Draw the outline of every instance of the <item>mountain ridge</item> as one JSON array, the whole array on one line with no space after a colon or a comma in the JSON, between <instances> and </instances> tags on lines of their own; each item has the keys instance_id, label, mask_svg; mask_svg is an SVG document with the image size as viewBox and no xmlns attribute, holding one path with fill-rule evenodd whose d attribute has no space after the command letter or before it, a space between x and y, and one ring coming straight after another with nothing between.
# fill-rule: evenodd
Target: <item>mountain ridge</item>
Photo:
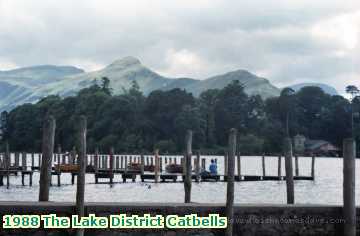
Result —
<instances>
[{"instance_id":1,"label":"mountain ridge","mask_svg":"<svg viewBox=\"0 0 360 236\"><path fill-rule=\"evenodd\" d=\"M144 94L146 95L155 90L169 90L175 88L185 89L197 96L203 91L216 88L221 89L234 80L238 80L245 85L245 91L250 95L259 95L266 98L280 95L280 90L270 83L267 79L259 77L246 70L241 69L210 77L203 80L188 78L172 78L163 76L153 71L142 64L140 60L134 57L129 56L114 61L105 67L99 70L88 72L73 66L62 66L46 65L31 67L26 67L8 71L6 75L0 70L0 87L6 88L0 91L0 110L9 110L24 103L31 103L35 102L41 98L50 95L59 95L63 97L74 95L80 90L93 84L95 79L99 79L103 77L108 77L112 88L115 94L119 94L130 87L133 80L136 80ZM19 73L23 76L19 78Z\"/></svg>"}]
</instances>

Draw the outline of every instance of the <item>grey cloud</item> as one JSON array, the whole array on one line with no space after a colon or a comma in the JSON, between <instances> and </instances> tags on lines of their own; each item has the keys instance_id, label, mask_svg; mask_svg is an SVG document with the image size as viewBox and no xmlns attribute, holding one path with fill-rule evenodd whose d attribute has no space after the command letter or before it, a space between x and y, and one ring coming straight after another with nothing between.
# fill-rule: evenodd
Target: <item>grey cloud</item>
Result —
<instances>
[{"instance_id":1,"label":"grey cloud","mask_svg":"<svg viewBox=\"0 0 360 236\"><path fill-rule=\"evenodd\" d=\"M167 0L102 1L98 0L80 1L72 1L36 0L32 1L18 0L0 0L0 57L21 66L40 64L63 64L72 61L90 61L103 66L118 58L130 55L140 58L144 64L158 71L173 72L166 59L170 50L176 51L187 50L204 63L197 72L190 68L182 73L191 77L203 78L219 73L242 68L254 72L263 71L270 80L279 85L290 84L302 78L337 85L339 90L346 82L340 84L334 80L347 73L358 74L350 65L358 56L354 56L359 49L359 44L353 51L346 51L344 57L334 57L330 52L338 50L332 43L311 34L310 29L317 23L340 15L360 10L359 1L323 0L316 1L304 0L256 0L252 1L218 0L207 1Z\"/></svg>"}]
</instances>

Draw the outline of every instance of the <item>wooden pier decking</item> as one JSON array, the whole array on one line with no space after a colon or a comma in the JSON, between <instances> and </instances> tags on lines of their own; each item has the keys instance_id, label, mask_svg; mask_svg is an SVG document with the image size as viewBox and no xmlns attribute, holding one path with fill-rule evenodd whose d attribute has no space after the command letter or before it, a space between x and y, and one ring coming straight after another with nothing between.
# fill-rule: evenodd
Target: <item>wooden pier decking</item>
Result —
<instances>
[{"instance_id":1,"label":"wooden pier decking","mask_svg":"<svg viewBox=\"0 0 360 236\"><path fill-rule=\"evenodd\" d=\"M184 181L184 173L182 173L184 164L183 156L166 156L118 155L88 154L86 161L87 165L86 172L87 175L94 175L94 184L107 183L113 184L115 177L118 182L115 183L156 182L156 173L158 176L159 183L175 183ZM23 153L20 159L18 154L13 154L10 159L8 169L4 168L0 168L0 186L4 186L4 177L6 180L6 186L10 186L10 176L14 176L21 175L21 182L24 187L26 176L29 180L28 185L32 186L33 174L39 171L42 157L41 154L29 154ZM77 159L76 155L69 153L58 153L53 155L51 175L56 177L56 182L55 186L61 186L63 175L71 175L71 184L75 184L78 169L76 163ZM220 157L218 156L204 158L193 156L192 161L193 174L191 176L191 180L195 182L216 182L227 181L227 170L226 168L217 175L206 174L202 173L206 168L206 161L213 159L217 162ZM265 162L266 156L261 158L262 175L250 175L240 172L244 168L241 164L241 157L237 156L237 173L234 177L236 182L260 181L285 181L286 177L282 175L281 165L281 161L284 157L278 157L278 175L267 174L265 170ZM314 157L312 157L311 176L296 175L299 169L297 166L293 179L298 180L315 181L314 170ZM170 173L166 171L168 166L176 166L176 173ZM0 155L0 163L7 163L4 159L4 155ZM227 159L225 156L222 165L226 166ZM295 165L298 165L298 161L295 161ZM155 165L159 168L156 170ZM53 180L51 184L53 187Z\"/></svg>"}]
</instances>

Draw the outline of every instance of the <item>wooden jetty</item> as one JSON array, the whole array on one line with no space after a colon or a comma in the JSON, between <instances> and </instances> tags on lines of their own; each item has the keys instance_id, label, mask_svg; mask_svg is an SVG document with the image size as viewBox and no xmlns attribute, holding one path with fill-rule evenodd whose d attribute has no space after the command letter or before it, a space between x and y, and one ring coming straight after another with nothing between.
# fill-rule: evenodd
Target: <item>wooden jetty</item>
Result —
<instances>
[{"instance_id":1,"label":"wooden jetty","mask_svg":"<svg viewBox=\"0 0 360 236\"><path fill-rule=\"evenodd\" d=\"M157 177L159 183L166 183L183 182L185 178L184 163L184 156L157 155L136 155L102 154L96 153L86 155L86 174L94 175L94 181L96 184L101 183L114 183L114 179L122 178L120 182L157 182ZM0 186L10 185L12 176L20 175L22 178L22 185L26 185L25 180L28 176L28 185L31 186L34 173L38 172L41 167L42 155L35 153L27 153L23 152L20 159L20 153L9 153L9 160L7 160L6 153L0 154ZM74 184L79 170L77 163L78 156L74 151L62 153L54 153L52 160L51 176L55 178L55 186L61 186L64 175L71 175L71 184ZM259 181L286 181L286 176L282 175L281 164L283 157L278 157L278 175L271 175L270 171L265 171L267 156L261 156L260 175L250 175L245 173L245 164L238 152L236 158L234 182ZM217 156L201 156L198 152L190 158L192 165L191 182L208 182L227 181L227 168L223 166L223 171L216 175L209 174L204 172L207 166L206 162L213 158L218 164L221 157ZM293 180L300 180L315 181L315 157L304 157L294 156L295 170ZM308 159L311 163L311 175L308 176L300 175L299 159ZM227 165L227 156L225 154L221 165ZM52 177L49 185L54 186ZM5 178L9 184L3 184Z\"/></svg>"}]
</instances>

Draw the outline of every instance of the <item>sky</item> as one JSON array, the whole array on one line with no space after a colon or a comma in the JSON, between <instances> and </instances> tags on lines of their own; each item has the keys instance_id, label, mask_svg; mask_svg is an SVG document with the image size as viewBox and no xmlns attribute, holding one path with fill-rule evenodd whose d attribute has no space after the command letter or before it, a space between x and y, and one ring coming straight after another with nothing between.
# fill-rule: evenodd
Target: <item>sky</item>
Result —
<instances>
[{"instance_id":1,"label":"sky","mask_svg":"<svg viewBox=\"0 0 360 236\"><path fill-rule=\"evenodd\" d=\"M137 57L144 65L165 76L174 77L188 77L201 79L239 69L244 69L268 79L276 86L282 87L297 83L308 82L325 83L335 87L342 94L346 85L352 84L360 86L360 0L257 0L246 1L232 0L62 0L0 0L0 70L42 64L73 65L89 71L100 69L113 61L128 56Z\"/></svg>"}]
</instances>

